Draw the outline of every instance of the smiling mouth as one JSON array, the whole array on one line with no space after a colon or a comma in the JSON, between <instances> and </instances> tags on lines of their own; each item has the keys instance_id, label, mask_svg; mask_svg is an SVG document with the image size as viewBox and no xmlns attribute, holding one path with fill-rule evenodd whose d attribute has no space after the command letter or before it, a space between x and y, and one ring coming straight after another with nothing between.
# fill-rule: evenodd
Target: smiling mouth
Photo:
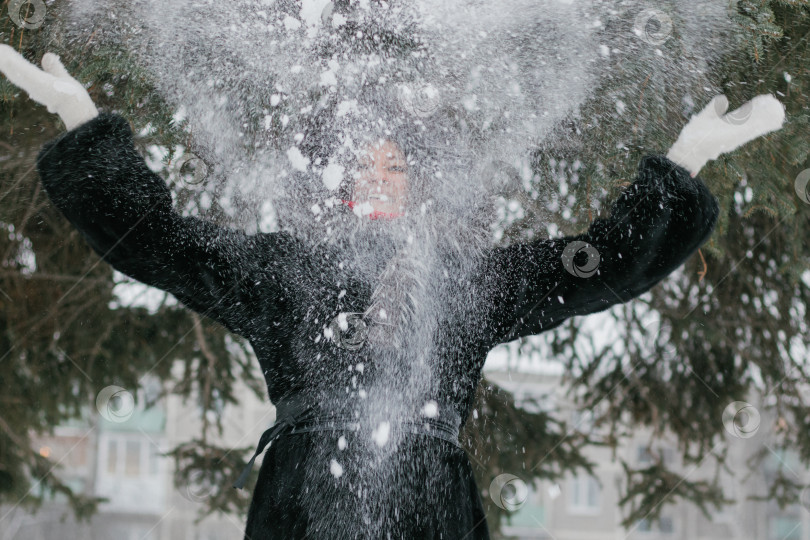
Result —
<instances>
[{"instance_id":1,"label":"smiling mouth","mask_svg":"<svg viewBox=\"0 0 810 540\"><path fill-rule=\"evenodd\" d=\"M390 199L387 195L375 193L373 193L368 195L368 199L371 200L377 200L381 201L386 202Z\"/></svg>"}]
</instances>

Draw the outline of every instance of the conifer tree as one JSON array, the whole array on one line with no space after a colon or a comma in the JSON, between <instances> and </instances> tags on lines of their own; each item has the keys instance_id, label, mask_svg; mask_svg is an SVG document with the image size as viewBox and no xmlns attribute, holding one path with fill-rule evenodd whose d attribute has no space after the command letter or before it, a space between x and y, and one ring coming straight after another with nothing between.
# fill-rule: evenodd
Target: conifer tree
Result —
<instances>
[{"instance_id":1,"label":"conifer tree","mask_svg":"<svg viewBox=\"0 0 810 540\"><path fill-rule=\"evenodd\" d=\"M622 60L577 116L559 127L559 137L550 137L533 156L534 183L542 187L564 179L574 193L573 220L554 215L556 226L567 235L582 232L607 203L597 203L598 193L609 201L633 178L637 162L645 153L665 153L692 111L682 101L688 93L697 109L714 91L728 94L734 108L757 94L774 93L786 104L789 122L784 129L709 164L700 175L720 201L722 215L711 241L677 273L643 297L614 311L624 332L616 337L626 348L584 353L573 344L581 336L578 319L570 320L548 335L555 359L566 366L566 381L582 410L593 410L608 435L599 441L548 415L516 408L510 394L485 381L462 439L471 454L482 490L502 472L529 471L523 480L559 478L567 472L593 470L584 453L589 444L620 445L626 431L642 426L676 435L684 461L697 464L709 455L722 464L723 452L712 452L724 435L723 412L728 405L758 393L771 399L761 404L781 419L777 445L796 452L810 465L810 418L805 400L805 360L790 351L808 350L807 308L810 292L809 200L796 193L797 177L810 167L808 88L810 2L806 0L738 1L729 14L737 30L716 38L729 46L707 69L713 89L674 87L666 71L645 73L656 48L642 49L635 63ZM216 396L230 404L240 400L233 387L240 377L264 400L263 382L251 375L249 345L223 328L169 302L155 310L115 305L116 277L48 201L35 174L34 159L41 146L63 130L59 120L0 77L0 381L0 502L37 506L54 491L66 496L79 516L89 516L99 502L89 494L77 493L61 480L57 465L32 447L33 437L93 410L96 394L109 384L135 389L146 372L163 380L163 392L187 396L198 390L205 411L215 411ZM86 84L98 109L119 112L139 130L152 128L136 140L142 154L152 144L169 149L162 171L182 208L198 208L202 190L217 191L215 180L200 187L183 164L189 156L173 154L178 144L194 152L195 141L155 90L155 80L121 43L91 34L79 49L65 42L61 16L64 1L49 2L44 24L34 29L21 28L7 16L0 20L0 38L37 65L45 51L57 52L71 75ZM667 503L687 499L707 512L727 502L717 485L673 472L660 461L642 470L625 463L625 524L658 516ZM222 491L207 500L207 511L246 511L248 499L224 480L236 477L250 448L235 453L210 442L220 426L206 424L199 438L174 449L179 485L201 475ZM539 189L521 197L526 216L510 224L504 242L532 237L538 233L538 216L549 216ZM354 44L405 56L419 45L403 36ZM784 504L796 499L802 487L781 474L769 488L771 497ZM670 37L657 47L666 55L678 55L683 38L675 15ZM227 223L229 216L216 203L200 212L208 219ZM613 21L607 32L632 32L633 18ZM496 529L505 510L487 503L491 527ZM661 326L649 327L641 318L646 309L660 317ZM185 366L180 381L169 374L174 361ZM618 102L633 114L614 115Z\"/></svg>"}]
</instances>

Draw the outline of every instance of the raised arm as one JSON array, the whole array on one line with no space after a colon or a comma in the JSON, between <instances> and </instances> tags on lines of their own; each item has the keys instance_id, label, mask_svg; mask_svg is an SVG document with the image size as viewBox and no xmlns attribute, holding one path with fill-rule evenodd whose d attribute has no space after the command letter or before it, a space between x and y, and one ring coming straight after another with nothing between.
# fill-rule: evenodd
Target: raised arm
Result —
<instances>
[{"instance_id":1,"label":"raised arm","mask_svg":"<svg viewBox=\"0 0 810 540\"><path fill-rule=\"evenodd\" d=\"M232 331L249 337L264 313L282 308L281 287L275 271L291 244L289 236L280 234L249 236L237 230L226 229L193 217L182 217L173 211L170 193L164 181L150 170L135 148L131 128L123 117L110 113L99 114L84 86L67 72L56 54L45 53L41 70L7 45L0 45L0 71L33 99L60 116L69 131L44 145L37 158L38 171L45 188L54 203L80 232L96 252L115 268L141 282L169 291L187 306L222 323Z\"/></svg>"},{"instance_id":2,"label":"raised arm","mask_svg":"<svg viewBox=\"0 0 810 540\"><path fill-rule=\"evenodd\" d=\"M262 295L265 301L274 284L273 271L287 239L283 236L266 234L249 235L237 230L223 228L195 217L182 217L173 210L171 195L163 179L151 171L135 148L131 129L127 120L120 115L101 113L96 117L65 133L44 145L37 158L37 165L42 182L50 198L101 257L119 271L141 282L170 292L188 307L220 322L232 331L249 337L256 299Z\"/></svg>"},{"instance_id":3,"label":"raised arm","mask_svg":"<svg viewBox=\"0 0 810 540\"><path fill-rule=\"evenodd\" d=\"M676 269L708 239L715 227L719 212L718 202L697 174L706 162L759 136L780 128L784 120L784 109L772 96L759 96L750 102L749 123L728 120L725 115L729 103L720 95L689 122L666 157L649 155L640 162L636 181L623 192L613 206L609 217L595 220L584 234L495 249L485 260L484 287L491 292L491 311L489 320L493 345L554 328L570 317L598 312L643 294Z\"/></svg>"},{"instance_id":4,"label":"raised arm","mask_svg":"<svg viewBox=\"0 0 810 540\"><path fill-rule=\"evenodd\" d=\"M598 312L641 295L682 264L711 235L719 213L718 202L699 178L692 178L687 171L663 157L649 156L640 161L637 180L623 192L613 206L609 217L596 219L584 234L495 249L488 258L485 274L491 281L488 285L493 289L491 322L495 344L543 332L557 326L570 317Z\"/></svg>"}]
</instances>

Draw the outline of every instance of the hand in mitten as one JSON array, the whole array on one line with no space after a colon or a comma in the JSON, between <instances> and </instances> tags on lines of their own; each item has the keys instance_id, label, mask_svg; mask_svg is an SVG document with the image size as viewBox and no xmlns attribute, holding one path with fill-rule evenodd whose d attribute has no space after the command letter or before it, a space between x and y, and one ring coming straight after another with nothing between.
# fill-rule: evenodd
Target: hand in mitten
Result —
<instances>
[{"instance_id":1,"label":"hand in mitten","mask_svg":"<svg viewBox=\"0 0 810 540\"><path fill-rule=\"evenodd\" d=\"M14 84L27 92L31 99L47 107L48 112L59 114L68 131L98 115L98 111L83 85L68 74L57 55L50 53L44 53L42 60L43 71L28 61L13 48L4 44L0 44L0 71Z\"/></svg>"},{"instance_id":2,"label":"hand in mitten","mask_svg":"<svg viewBox=\"0 0 810 540\"><path fill-rule=\"evenodd\" d=\"M707 162L735 149L744 144L761 136L781 128L785 119L785 110L783 105L771 95L759 95L736 110L726 114L728 107L728 100L723 94L714 98L701 112L693 116L683 129L678 139L669 151L667 158L688 170L694 178Z\"/></svg>"}]
</instances>

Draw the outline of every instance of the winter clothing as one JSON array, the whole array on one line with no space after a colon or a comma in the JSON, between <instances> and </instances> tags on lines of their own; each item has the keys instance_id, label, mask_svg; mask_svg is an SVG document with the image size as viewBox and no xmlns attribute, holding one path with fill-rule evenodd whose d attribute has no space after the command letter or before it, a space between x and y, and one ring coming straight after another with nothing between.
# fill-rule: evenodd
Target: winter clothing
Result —
<instances>
[{"instance_id":1,"label":"winter clothing","mask_svg":"<svg viewBox=\"0 0 810 540\"><path fill-rule=\"evenodd\" d=\"M667 154L667 158L687 169L695 177L708 161L716 159L722 154L730 152L750 141L781 128L785 119L785 108L774 96L765 94L755 97L733 112L727 113L728 99L723 95L716 96L701 112L693 116L681 132L678 139Z\"/></svg>"},{"instance_id":2,"label":"winter clothing","mask_svg":"<svg viewBox=\"0 0 810 540\"><path fill-rule=\"evenodd\" d=\"M98 111L84 87L66 71L58 56L52 53L44 53L42 60L42 70L29 62L19 53L8 45L0 44L0 71L8 77L10 81L26 91L32 99L45 106L49 112L58 114L68 130L72 129L97 116Z\"/></svg>"},{"instance_id":3,"label":"winter clothing","mask_svg":"<svg viewBox=\"0 0 810 540\"><path fill-rule=\"evenodd\" d=\"M51 199L91 245L113 267L139 281L169 291L188 307L212 318L250 340L265 375L270 399L276 404L294 396L305 396L316 410L324 396L343 395L339 405L332 399L318 414L350 413L383 367L376 364L371 347L339 347L334 340L324 339L324 329L341 313L364 313L374 289L374 279L389 255L378 256L380 268L364 271L334 245L313 244L284 232L250 235L175 213L166 183L149 169L135 148L129 123L119 115L105 113L46 144L37 159L40 176ZM598 312L643 294L677 268L705 242L715 227L720 207L702 181L662 156L642 159L636 180L617 199L608 218L595 220L584 234L494 248L485 253L475 271L461 276L446 272L436 277L436 288L446 291L446 305L432 338L439 357L433 398L442 410L449 406L463 422L469 415L487 352L498 344L552 329L573 316ZM468 457L460 447L438 437L405 434L384 464L346 457L362 445L365 432L315 431L279 435L265 453L248 518L246 539L304 537L488 538L485 515ZM384 479L370 497L364 497L370 487L358 483L371 468ZM598 257L598 268L589 267L576 253Z\"/></svg>"},{"instance_id":4,"label":"winter clothing","mask_svg":"<svg viewBox=\"0 0 810 540\"><path fill-rule=\"evenodd\" d=\"M255 460L269 444L283 434L292 434L334 431L345 432L356 432L362 427L350 410L339 411L331 410L318 415L318 407L314 406L306 396L296 395L286 397L276 405L277 414L275 423L262 434L257 449L234 486L241 489L246 482ZM461 419L454 409L437 403L428 414L422 413L418 421L407 422L397 426L400 430L417 435L428 435L460 447L458 439ZM324 400L330 404L344 401L342 394Z\"/></svg>"}]
</instances>

